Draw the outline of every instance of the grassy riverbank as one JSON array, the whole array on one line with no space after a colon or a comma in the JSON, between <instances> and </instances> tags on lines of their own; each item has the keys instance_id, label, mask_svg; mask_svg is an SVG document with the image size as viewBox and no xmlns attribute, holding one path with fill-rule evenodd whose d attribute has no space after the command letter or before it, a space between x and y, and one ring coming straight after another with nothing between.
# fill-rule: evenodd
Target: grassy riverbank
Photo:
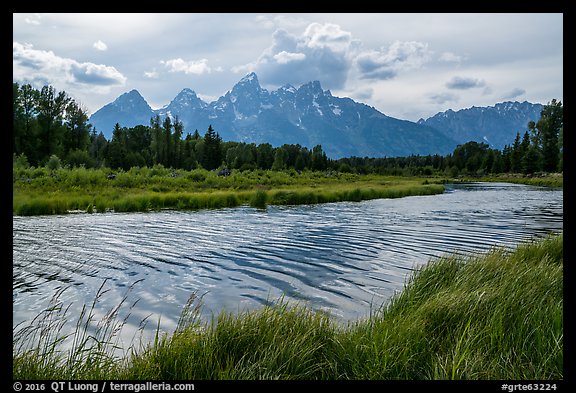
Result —
<instances>
[{"instance_id":1,"label":"grassy riverbank","mask_svg":"<svg viewBox=\"0 0 576 393\"><path fill-rule=\"evenodd\" d=\"M201 169L190 171L168 169L161 166L150 168L133 168L126 172L112 172L108 169L86 169L82 168L50 170L43 168L13 168L13 215L63 214L74 211L91 213L111 211L120 212L146 211L165 209L190 210L231 207L246 205L262 208L269 204L278 205L290 205L402 197L412 195L426 195L442 193L445 189L439 180L436 184L427 178L363 175L329 172L266 171L262 170L240 172L235 170L230 176L218 176L215 172Z\"/></svg>"},{"instance_id":2,"label":"grassy riverbank","mask_svg":"<svg viewBox=\"0 0 576 393\"><path fill-rule=\"evenodd\" d=\"M520 245L513 251L495 249L482 255L448 256L432 261L411 276L404 291L394 297L391 302L368 318L343 326L324 314L313 311L305 305L280 300L273 305L235 314L222 313L211 323L199 320L199 305L193 297L184 310L178 327L172 335L159 336L154 342L124 358L116 358L108 351L116 325L106 329L110 337L89 339L80 322L77 326L75 352L66 356L56 350L61 338L58 331L63 325L49 316L37 320L50 319L52 329L46 329L46 324L28 328L28 336L15 334L13 364L13 379L129 379L140 380L205 379L474 379L541 380L563 378L563 235L559 235ZM35 349L24 350L21 342L36 330L46 340Z\"/></svg>"},{"instance_id":3,"label":"grassy riverbank","mask_svg":"<svg viewBox=\"0 0 576 393\"><path fill-rule=\"evenodd\" d=\"M520 184L549 187L556 187L563 188L563 173L551 173L549 174L544 174L536 176L531 176L519 174L504 174L484 176L477 178L466 178L466 177L455 179L451 181L455 183L462 182L500 182Z\"/></svg>"}]
</instances>

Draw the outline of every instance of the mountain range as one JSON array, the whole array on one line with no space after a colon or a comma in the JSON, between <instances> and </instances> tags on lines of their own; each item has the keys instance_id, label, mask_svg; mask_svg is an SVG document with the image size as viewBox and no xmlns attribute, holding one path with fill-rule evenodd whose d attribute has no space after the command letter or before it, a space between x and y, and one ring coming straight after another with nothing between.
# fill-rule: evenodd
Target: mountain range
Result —
<instances>
[{"instance_id":1,"label":"mountain range","mask_svg":"<svg viewBox=\"0 0 576 393\"><path fill-rule=\"evenodd\" d=\"M494 148L501 149L507 144L512 145L517 132L522 136L527 129L527 125L530 120L536 121L540 118L540 114L544 107L542 104L533 104L526 101L522 102L514 102L506 101L490 107L473 107L457 111L449 110L437 114L425 120L420 118L418 124L427 125L442 131L446 135L462 143L469 141L485 142Z\"/></svg>"},{"instance_id":2,"label":"mountain range","mask_svg":"<svg viewBox=\"0 0 576 393\"><path fill-rule=\"evenodd\" d=\"M385 157L437 154L444 155L452 152L457 145L473 140L487 143L494 148L502 149L505 144L512 144L517 131L523 133L529 120L539 120L543 105L524 102L504 102L491 107L474 107L457 111L449 110L415 122L390 117L370 106L350 99L333 96L329 90L323 90L319 81L311 81L296 88L288 84L272 91L262 88L255 73L250 73L241 79L232 89L215 101L206 104L192 89L185 88L167 105L159 109L153 110L137 90L125 93L90 116L89 121L98 132L102 132L110 140L115 123L129 128L139 124L148 125L154 116L177 118L184 124L185 134L197 130L202 136L211 124L225 141L238 141L252 143L269 143L276 147L285 144L298 144L311 148L319 143L330 158L337 158L354 156Z\"/></svg>"}]
</instances>

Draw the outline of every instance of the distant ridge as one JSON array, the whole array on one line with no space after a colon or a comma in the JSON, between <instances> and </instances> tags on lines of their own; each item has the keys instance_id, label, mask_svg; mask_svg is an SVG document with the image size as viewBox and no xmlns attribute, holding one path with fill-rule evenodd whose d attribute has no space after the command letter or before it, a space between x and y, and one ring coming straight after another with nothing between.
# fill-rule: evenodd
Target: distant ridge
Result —
<instances>
[{"instance_id":1,"label":"distant ridge","mask_svg":"<svg viewBox=\"0 0 576 393\"><path fill-rule=\"evenodd\" d=\"M419 119L418 124L427 125L442 131L446 135L461 143L472 141L488 143L492 147L500 150L506 145L512 144L518 131L522 136L527 129L527 125L530 120L538 121L544 105L540 104L533 104L526 101L522 102L514 102L509 101L486 107L473 107L457 111L449 110L437 114L425 120Z\"/></svg>"},{"instance_id":2,"label":"distant ridge","mask_svg":"<svg viewBox=\"0 0 576 393\"><path fill-rule=\"evenodd\" d=\"M107 139L111 139L113 129L116 123L119 123L121 126L132 127L140 124L149 125L151 117L155 116L155 112L137 90L135 89L121 95L114 101L104 106L89 117L89 121L98 131L102 131Z\"/></svg>"},{"instance_id":3,"label":"distant ridge","mask_svg":"<svg viewBox=\"0 0 576 393\"><path fill-rule=\"evenodd\" d=\"M310 148L320 143L327 155L332 158L356 156L363 157L384 157L437 154L444 155L449 153L469 135L473 141L481 135L462 131L467 129L458 116L445 115L453 121L441 123L442 117L433 117L416 123L387 116L370 106L350 99L333 96L329 90L323 90L319 81L311 81L297 88L288 84L272 91L262 88L255 73L248 73L225 94L210 104L205 102L191 89L185 88L167 105L154 111L136 89L123 94L94 113L88 121L110 140L115 123L128 128L140 124L149 125L152 116L177 118L184 124L185 134L197 130L203 135L210 124L224 140L252 143L270 143L274 146L285 144L299 144ZM517 122L503 121L506 115L498 119L509 127L516 127L519 122L528 123L522 116L532 116L534 112L526 111L517 112L511 111L507 114L518 113ZM514 139L508 136L513 132L508 129L499 133L505 134L502 139L509 143ZM482 135L497 140L496 136L480 128Z\"/></svg>"}]
</instances>

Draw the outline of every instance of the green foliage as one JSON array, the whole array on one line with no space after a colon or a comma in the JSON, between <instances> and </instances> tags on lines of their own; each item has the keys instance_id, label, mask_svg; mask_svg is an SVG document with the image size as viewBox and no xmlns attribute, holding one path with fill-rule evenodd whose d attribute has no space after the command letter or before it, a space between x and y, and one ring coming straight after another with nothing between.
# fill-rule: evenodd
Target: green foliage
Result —
<instances>
[{"instance_id":1,"label":"green foliage","mask_svg":"<svg viewBox=\"0 0 576 393\"><path fill-rule=\"evenodd\" d=\"M21 153L20 155L16 155L16 153L13 153L13 168L20 168L24 169L29 168L29 165L28 160L25 154Z\"/></svg>"},{"instance_id":2,"label":"green foliage","mask_svg":"<svg viewBox=\"0 0 576 393\"><path fill-rule=\"evenodd\" d=\"M255 193L254 193L249 202L250 206L261 209L265 209L267 204L268 195L267 195L266 191L258 189Z\"/></svg>"},{"instance_id":3,"label":"green foliage","mask_svg":"<svg viewBox=\"0 0 576 393\"><path fill-rule=\"evenodd\" d=\"M541 117L537 122L531 121L527 124L528 128L521 143L519 141L519 132L512 148L506 146L505 151L509 154L510 160L510 171L515 172L521 172L527 174L544 171L545 172L555 172L562 171L564 165L560 165L562 157L562 149L561 134L563 127L563 106L561 102L554 99L547 104L541 112Z\"/></svg>"},{"instance_id":4,"label":"green foliage","mask_svg":"<svg viewBox=\"0 0 576 393\"><path fill-rule=\"evenodd\" d=\"M542 155L536 147L532 145L527 148L527 150L522 158L522 173L527 174L532 174L538 171L542 166L541 162L542 160Z\"/></svg>"},{"instance_id":5,"label":"green foliage","mask_svg":"<svg viewBox=\"0 0 576 393\"><path fill-rule=\"evenodd\" d=\"M69 152L65 159L66 163L73 167L78 167L82 166L90 168L95 166L95 161L86 150L74 149Z\"/></svg>"},{"instance_id":6,"label":"green foliage","mask_svg":"<svg viewBox=\"0 0 576 393\"><path fill-rule=\"evenodd\" d=\"M222 161L222 150L221 146L222 140L218 133L214 131L211 125L210 125L204 137L204 151L203 160L201 163L203 167L209 170L215 169L219 167Z\"/></svg>"},{"instance_id":7,"label":"green foliage","mask_svg":"<svg viewBox=\"0 0 576 393\"><path fill-rule=\"evenodd\" d=\"M549 172L554 172L558 170L559 156L559 135L560 131L563 127L563 103L554 99L549 104L545 106L541 113L541 117L537 124L537 128L540 130L542 141L542 145L541 149L542 155L542 170Z\"/></svg>"},{"instance_id":8,"label":"green foliage","mask_svg":"<svg viewBox=\"0 0 576 393\"><path fill-rule=\"evenodd\" d=\"M61 168L61 161L59 157L55 155L51 155L49 159L46 164L46 167L52 171L54 171Z\"/></svg>"},{"instance_id":9,"label":"green foliage","mask_svg":"<svg viewBox=\"0 0 576 393\"><path fill-rule=\"evenodd\" d=\"M563 174L553 174L545 175L541 173L535 173L534 176L523 177L515 176L510 176L506 174L502 174L495 176L486 176L479 178L462 178L457 181L465 182L472 181L495 182L504 182L522 184L545 187L563 187Z\"/></svg>"}]
</instances>

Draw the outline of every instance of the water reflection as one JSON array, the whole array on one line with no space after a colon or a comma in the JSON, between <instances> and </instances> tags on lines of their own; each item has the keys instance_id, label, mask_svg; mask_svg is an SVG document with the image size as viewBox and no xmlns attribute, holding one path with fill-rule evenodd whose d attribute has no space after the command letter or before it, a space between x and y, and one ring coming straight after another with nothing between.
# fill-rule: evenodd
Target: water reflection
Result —
<instances>
[{"instance_id":1,"label":"water reflection","mask_svg":"<svg viewBox=\"0 0 576 393\"><path fill-rule=\"evenodd\" d=\"M152 314L155 322L160 315L163 331L173 331L183 306L193 291L203 296L203 312L206 317L223 309L233 311L257 307L282 296L307 302L316 309L325 310L343 321L364 317L402 288L408 275L415 267L447 252L470 252L489 249L495 245L510 247L521 241L563 229L562 191L521 185L472 183L448 186L446 193L441 195L293 207L269 207L265 213L248 207L196 212L167 211L150 213L74 215L13 218L13 325L32 318L45 307L50 296L63 287L69 287L64 294L77 310L92 301L103 280L108 279L109 291L101 301L103 310L117 305L129 286L142 279L132 290L131 296L140 300L131 319L136 327L143 317Z\"/></svg>"}]
</instances>

